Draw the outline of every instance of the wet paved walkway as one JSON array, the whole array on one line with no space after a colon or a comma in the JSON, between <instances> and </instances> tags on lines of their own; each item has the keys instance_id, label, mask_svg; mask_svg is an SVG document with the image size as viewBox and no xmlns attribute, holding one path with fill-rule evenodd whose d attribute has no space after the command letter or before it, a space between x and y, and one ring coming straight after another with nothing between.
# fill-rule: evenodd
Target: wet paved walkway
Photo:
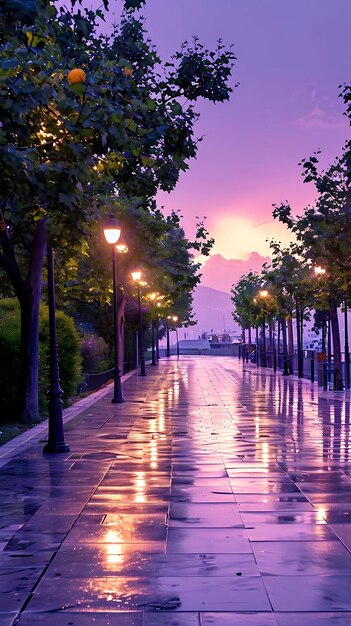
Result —
<instances>
[{"instance_id":1,"label":"wet paved walkway","mask_svg":"<svg viewBox=\"0 0 351 626\"><path fill-rule=\"evenodd\" d=\"M0 626L175 626L351 626L351 499L350 404L342 395L319 392L308 383L286 379L230 358L206 357L184 357L147 368L147 378L133 376L125 382L126 404L112 405L110 392L66 425L66 440L70 454L43 455L44 436L0 468Z\"/></svg>"}]
</instances>

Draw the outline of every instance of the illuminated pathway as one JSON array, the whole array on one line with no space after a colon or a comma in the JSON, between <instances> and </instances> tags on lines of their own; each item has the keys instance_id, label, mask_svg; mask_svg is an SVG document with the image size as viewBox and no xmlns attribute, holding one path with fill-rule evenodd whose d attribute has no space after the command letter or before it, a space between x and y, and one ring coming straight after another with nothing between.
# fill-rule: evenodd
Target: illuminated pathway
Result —
<instances>
[{"instance_id":1,"label":"illuminated pathway","mask_svg":"<svg viewBox=\"0 0 351 626\"><path fill-rule=\"evenodd\" d=\"M205 626L351 626L351 501L350 404L343 395L320 393L309 384L262 371L231 358L183 357L159 362L159 367L148 367L146 379L134 375L123 385L127 403L113 406L110 393L70 422L65 431L70 454L42 455L43 437L0 469L0 626Z\"/></svg>"}]
</instances>

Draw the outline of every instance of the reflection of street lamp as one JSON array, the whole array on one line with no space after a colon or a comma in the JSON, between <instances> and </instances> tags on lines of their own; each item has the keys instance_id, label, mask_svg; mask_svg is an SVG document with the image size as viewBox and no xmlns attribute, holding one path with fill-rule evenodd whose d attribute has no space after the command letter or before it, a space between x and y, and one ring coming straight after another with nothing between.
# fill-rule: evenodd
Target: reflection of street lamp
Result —
<instances>
[{"instance_id":1,"label":"reflection of street lamp","mask_svg":"<svg viewBox=\"0 0 351 626\"><path fill-rule=\"evenodd\" d=\"M53 249L49 245L47 249L48 271L48 293L49 315L50 345L50 378L49 401L48 442L44 447L43 452L50 453L69 452L69 447L65 444L63 428L62 403L61 398L63 392L60 386L57 344L55 306L54 275L54 266Z\"/></svg>"},{"instance_id":2,"label":"reflection of street lamp","mask_svg":"<svg viewBox=\"0 0 351 626\"><path fill-rule=\"evenodd\" d=\"M141 271L135 271L131 274L133 279L137 286L138 299L139 315L139 323L140 345L140 376L146 376L145 361L145 356L144 351L145 353L144 340L144 334L142 314L141 303L140 291L140 287Z\"/></svg>"},{"instance_id":3,"label":"reflection of street lamp","mask_svg":"<svg viewBox=\"0 0 351 626\"><path fill-rule=\"evenodd\" d=\"M125 401L123 397L121 383L121 376L119 360L119 340L118 317L118 304L117 281L116 258L116 244L120 237L121 231L120 225L114 217L110 216L104 227L104 235L107 242L111 245L112 253L113 281L113 300L114 322L114 392L112 400L112 403L122 403Z\"/></svg>"}]
</instances>

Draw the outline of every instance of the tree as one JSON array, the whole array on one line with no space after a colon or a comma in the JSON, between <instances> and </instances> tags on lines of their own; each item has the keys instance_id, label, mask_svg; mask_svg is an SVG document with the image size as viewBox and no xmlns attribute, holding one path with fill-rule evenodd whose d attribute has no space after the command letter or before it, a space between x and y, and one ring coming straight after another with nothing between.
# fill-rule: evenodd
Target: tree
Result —
<instances>
[{"instance_id":1,"label":"tree","mask_svg":"<svg viewBox=\"0 0 351 626\"><path fill-rule=\"evenodd\" d=\"M270 246L272 253L272 266L264 268L263 275L266 281L271 285L270 289L277 297L277 311L279 320L282 326L283 340L283 350L285 361L285 373L287 368L286 357L289 353L291 357L294 352L294 345L292 320L295 312L296 322L296 336L298 363L298 376L303 377L303 322L306 317L306 310L311 304L311 268L307 265L302 256L302 247L296 244L292 244L288 247L282 248L280 243L272 240ZM290 361L290 372L294 370Z\"/></svg>"},{"instance_id":2,"label":"tree","mask_svg":"<svg viewBox=\"0 0 351 626\"><path fill-rule=\"evenodd\" d=\"M240 326L242 328L245 342L245 330L257 325L257 308L254 300L258 292L262 285L262 279L256 272L250 272L246 275L244 275L232 286L231 291L232 294L231 299L234 305L233 318ZM248 342L251 343L251 336Z\"/></svg>"},{"instance_id":3,"label":"tree","mask_svg":"<svg viewBox=\"0 0 351 626\"><path fill-rule=\"evenodd\" d=\"M87 251L87 235L103 217L109 206L98 200L103 195L113 197L120 194L148 200L160 189L170 191L176 184L180 171L187 169L189 159L196 156L197 142L192 131L197 117L193 104L200 96L217 103L228 99L232 90L228 82L235 57L231 49L226 51L220 42L214 52L204 49L196 39L192 46L184 46L159 74L160 60L145 35L142 23L133 12L144 3L139 0L125 0L126 11L120 25L109 38L98 33L98 21L104 18L104 10L84 10L73 0L71 9L56 9L54 3L46 0L16 1L4 0L1 10L2 32L0 60L1 125L0 132L0 163L2 171L2 187L0 203L0 266L10 281L21 307L22 421L30 421L38 415L38 322L41 278L47 239L55 246L69 268L76 267L75 257ZM83 69L85 78L80 82L67 81L67 71L75 68Z\"/></svg>"},{"instance_id":4,"label":"tree","mask_svg":"<svg viewBox=\"0 0 351 626\"><path fill-rule=\"evenodd\" d=\"M118 322L120 346L123 346L123 320L127 295L135 297L135 288L131 279L131 272L136 269L142 270L143 280L147 284L141 293L159 292L162 296L162 301L157 314L166 317L170 309L178 315L184 325L192 324L192 290L200 282L199 265L193 258L193 250L197 250L203 255L207 255L213 243L202 221L198 222L195 241L188 241L181 226L179 213L173 212L167 218L155 206L147 211L135 200L133 205L130 199L124 201L120 198L113 209L121 224L123 241L128 245L128 254L117 255L117 281L119 286L118 309ZM92 238L89 257L82 258L75 279L67 282L61 281L60 302L66 305L70 302L110 303L112 289L109 250L101 233L100 237ZM149 306L148 300L144 298L144 305ZM123 350L121 349L121 366L123 357Z\"/></svg>"},{"instance_id":5,"label":"tree","mask_svg":"<svg viewBox=\"0 0 351 626\"><path fill-rule=\"evenodd\" d=\"M316 154L302 162L303 168L304 181L314 183L319 194L315 206L310 206L306 208L302 216L292 217L290 205L286 204L275 206L273 216L283 222L295 235L303 251L303 256L313 267L320 266L326 270L326 274L323 284L323 298L327 300L332 330L333 342L335 380L334 385L336 390L341 390L343 386L341 371L341 352L339 326L337 314L337 307L348 292L350 283L351 252L351 230L350 226L351 208L349 201L348 170L348 154L346 149L341 157L325 171L319 172L317 168L318 158Z\"/></svg>"}]
</instances>

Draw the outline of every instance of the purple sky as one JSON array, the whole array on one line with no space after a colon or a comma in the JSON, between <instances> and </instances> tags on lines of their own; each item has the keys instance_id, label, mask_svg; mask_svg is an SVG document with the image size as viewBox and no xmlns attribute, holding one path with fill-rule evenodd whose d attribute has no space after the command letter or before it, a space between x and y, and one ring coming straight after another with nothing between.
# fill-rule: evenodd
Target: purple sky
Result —
<instances>
[{"instance_id":1,"label":"purple sky","mask_svg":"<svg viewBox=\"0 0 351 626\"><path fill-rule=\"evenodd\" d=\"M198 104L201 117L196 129L198 136L205 135L199 147L198 158L190 163L190 170L182 175L174 193L159 193L159 201L167 210L178 209L184 217L183 225L189 238L193 236L196 216L207 216L207 228L216 241L211 258L203 267L203 285L228 290L236 279L250 269L260 269L260 257L270 253L266 240L273 237L286 243L290 242L290 234L283 226L272 220L272 204L288 200L297 213L314 200L314 188L303 183L298 163L318 149L322 150L321 161L325 167L339 154L350 133L338 87L341 83L350 81L350 42L351 0L295 0L290 2L279 0L147 0L142 12L146 19L146 29L164 61L179 48L182 42L196 34L207 47L214 48L219 37L228 45L233 43L237 60L233 75L233 83L240 82L229 103L215 105L205 102ZM121 8L121 0L110 0L111 10ZM97 5L101 0L86 0L85 4Z\"/></svg>"},{"instance_id":2,"label":"purple sky","mask_svg":"<svg viewBox=\"0 0 351 626\"><path fill-rule=\"evenodd\" d=\"M298 162L316 149L321 148L323 164L328 165L340 151L349 134L348 123L343 114L343 104L338 95L338 85L350 80L350 42L351 0L296 0L290 3L279 0L148 0L142 13L146 16L146 26L162 57L167 57L178 48L181 42L196 34L202 42L212 48L220 37L227 44L233 43L237 58L233 82L240 82L229 103L222 105L200 104L201 118L197 128L198 135L205 135L196 161L191 162L189 171L183 175L173 194L160 194L160 202L168 208L180 209L187 232L191 236L195 215L207 215L207 227L216 240L214 252L228 259L246 259L252 250L264 255L269 252L265 239L273 236L286 242L291 238L283 227L272 221L272 203L287 200L299 211L314 199L313 187L302 183ZM208 283L204 272L204 283L216 288L212 278Z\"/></svg>"}]
</instances>

